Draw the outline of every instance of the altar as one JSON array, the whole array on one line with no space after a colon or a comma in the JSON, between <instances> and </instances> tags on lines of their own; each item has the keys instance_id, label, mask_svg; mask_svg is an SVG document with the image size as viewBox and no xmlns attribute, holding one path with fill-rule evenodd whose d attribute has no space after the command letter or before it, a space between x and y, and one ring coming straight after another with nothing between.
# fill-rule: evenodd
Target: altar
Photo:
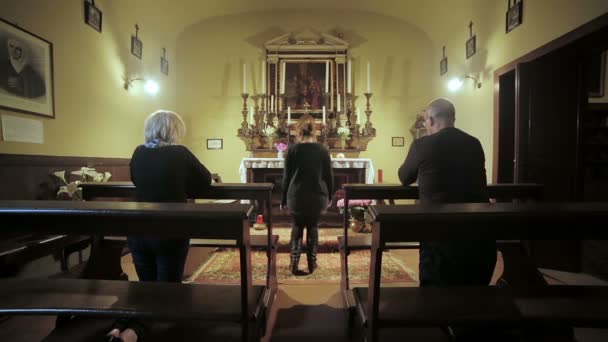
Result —
<instances>
[{"instance_id":1,"label":"altar","mask_svg":"<svg viewBox=\"0 0 608 342\"><path fill-rule=\"evenodd\" d=\"M282 217L286 220L285 214L278 211L282 195L282 191L284 159L280 158L243 158L240 165L239 171L241 183L258 183L265 182L274 184L272 207L273 207L273 218L277 218L280 222ZM343 184L352 183L374 184L375 171L372 160L368 158L332 158L331 162L334 176L334 193L341 188ZM332 201L332 205L328 211L328 214L323 217L323 222L329 225L341 226L341 220L336 207L336 201Z\"/></svg>"}]
</instances>

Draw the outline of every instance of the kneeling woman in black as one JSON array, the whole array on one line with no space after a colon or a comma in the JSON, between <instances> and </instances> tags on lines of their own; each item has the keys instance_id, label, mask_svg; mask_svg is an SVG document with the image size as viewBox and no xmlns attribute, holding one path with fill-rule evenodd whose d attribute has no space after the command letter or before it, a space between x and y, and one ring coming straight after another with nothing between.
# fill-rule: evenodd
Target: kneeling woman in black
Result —
<instances>
[{"instance_id":1,"label":"kneeling woman in black","mask_svg":"<svg viewBox=\"0 0 608 342\"><path fill-rule=\"evenodd\" d=\"M162 110L150 115L146 120L144 126L145 143L136 148L131 159L130 170L132 180L136 187L136 200L140 202L186 202L188 198L200 197L211 185L211 174L185 146L179 144L185 134L185 123L176 113ZM140 281L181 282L189 246L189 239L146 237L128 237L128 245L133 257L134 265ZM140 320L119 320L109 335L127 342L135 341L144 334L146 327Z\"/></svg>"},{"instance_id":2,"label":"kneeling woman in black","mask_svg":"<svg viewBox=\"0 0 608 342\"><path fill-rule=\"evenodd\" d=\"M327 149L322 145L316 142L314 120L309 114L301 118L297 131L297 137L299 142L289 147L285 159L285 165L283 179L283 191L282 206L287 206L293 219L290 246L291 250L290 269L293 274L297 274L300 255L302 246L303 230L307 228L307 255L308 269L311 274L317 268L318 227L320 216L328 207L330 196L333 190L333 174L331 166L331 158Z\"/></svg>"}]
</instances>

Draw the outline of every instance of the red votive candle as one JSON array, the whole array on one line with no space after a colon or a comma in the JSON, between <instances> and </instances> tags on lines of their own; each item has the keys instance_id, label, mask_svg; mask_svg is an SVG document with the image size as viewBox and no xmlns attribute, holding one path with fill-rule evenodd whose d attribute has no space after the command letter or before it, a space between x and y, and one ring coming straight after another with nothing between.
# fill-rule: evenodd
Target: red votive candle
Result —
<instances>
[{"instance_id":1,"label":"red votive candle","mask_svg":"<svg viewBox=\"0 0 608 342\"><path fill-rule=\"evenodd\" d=\"M383 171L384 170L380 169L378 171L378 183L382 183L383 181Z\"/></svg>"},{"instance_id":2,"label":"red votive candle","mask_svg":"<svg viewBox=\"0 0 608 342\"><path fill-rule=\"evenodd\" d=\"M264 223L263 216L264 215L259 214L261 215L257 215L257 218L256 223L258 224L262 224Z\"/></svg>"}]
</instances>

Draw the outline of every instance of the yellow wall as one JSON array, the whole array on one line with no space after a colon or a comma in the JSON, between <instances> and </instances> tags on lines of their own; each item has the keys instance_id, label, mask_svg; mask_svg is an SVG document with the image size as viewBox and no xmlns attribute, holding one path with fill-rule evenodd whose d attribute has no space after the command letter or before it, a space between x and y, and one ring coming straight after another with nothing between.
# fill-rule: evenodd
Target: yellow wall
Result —
<instances>
[{"instance_id":1,"label":"yellow wall","mask_svg":"<svg viewBox=\"0 0 608 342\"><path fill-rule=\"evenodd\" d=\"M461 17L462 27L445 27L443 32L432 37L437 44L435 55L437 64L441 57L440 45L445 44L450 63L449 73L441 77L435 73L436 96L443 96L453 99L457 109L457 117L456 126L479 138L485 150L488 180L491 180L493 151L493 112L494 94L493 75L495 70L514 60L597 17L608 11L608 0L582 0L578 1L560 0L526 0L524 4L523 24L505 35L505 23L506 1L492 2L488 1L480 2L476 11L472 11L470 16ZM450 78L462 74L471 74L482 79L483 87L477 90L470 79L458 93L450 93L445 85ZM475 21L474 32L477 36L478 53L468 60L465 56L465 41L469 38L468 20Z\"/></svg>"},{"instance_id":2,"label":"yellow wall","mask_svg":"<svg viewBox=\"0 0 608 342\"><path fill-rule=\"evenodd\" d=\"M219 172L225 181L239 181L238 169L241 158L248 156L244 144L236 135L241 122L242 63L247 63L249 93L254 86L260 88L260 67L263 51L263 43L284 33L309 27L321 32L332 33L337 28L344 33L344 39L352 44L350 51L353 58L354 92L361 97L356 104L363 108L366 79L366 61L371 61L372 77L372 119L378 134L361 156L372 158L376 167L384 170L385 182L397 182L397 169L404 159L411 139L409 129L416 113L432 95L433 89L431 73L434 69L432 44L426 34L415 27L395 18L351 10L335 11L298 10L247 13L210 19L191 26L178 38L177 51L179 68L177 101L179 112L186 116L189 133L188 147L214 172ZM205 150L207 138L224 138L224 150ZM407 147L391 147L391 136L405 136Z\"/></svg>"},{"instance_id":3,"label":"yellow wall","mask_svg":"<svg viewBox=\"0 0 608 342\"><path fill-rule=\"evenodd\" d=\"M175 41L164 32L156 31L153 18L139 19L137 9L129 6L128 2L99 0L95 3L103 12L103 33L99 33L84 23L84 1L12 0L2 0L0 17L42 37L53 43L54 63L55 119L42 118L3 110L0 113L40 120L44 128L44 144L0 142L0 153L76 156L130 157L134 147L143 141L143 121L146 115L159 108L175 109ZM141 82L128 92L123 89L123 76L126 73L158 79L161 90L155 98L144 93ZM140 26L140 38L143 42L143 59L139 60L130 54L130 37L137 21ZM171 63L169 77L161 75L159 64L162 46L167 48L167 57Z\"/></svg>"}]
</instances>

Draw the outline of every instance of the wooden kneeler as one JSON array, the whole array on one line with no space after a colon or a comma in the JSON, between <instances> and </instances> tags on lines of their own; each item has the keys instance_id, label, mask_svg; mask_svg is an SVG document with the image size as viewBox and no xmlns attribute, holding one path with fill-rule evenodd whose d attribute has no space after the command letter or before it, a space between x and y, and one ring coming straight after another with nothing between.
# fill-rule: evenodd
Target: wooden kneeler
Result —
<instances>
[{"instance_id":1,"label":"wooden kneeler","mask_svg":"<svg viewBox=\"0 0 608 342\"><path fill-rule=\"evenodd\" d=\"M259 341L264 332L267 302L270 298L270 290L265 286L253 286L251 275L250 242L248 217L252 209L250 205L234 204L230 205L214 204L108 202L27 201L0 201L0 221L7 224L5 229L26 232L50 234L80 235L153 236L165 238L189 238L234 240L240 255L240 286L230 285L174 284L150 282L133 282L102 280L64 279L38 279L34 281L11 279L0 280L0 315L46 315L69 314L92 317L140 317L170 320L190 320L231 323L241 325L241 341Z\"/></svg>"}]
</instances>

